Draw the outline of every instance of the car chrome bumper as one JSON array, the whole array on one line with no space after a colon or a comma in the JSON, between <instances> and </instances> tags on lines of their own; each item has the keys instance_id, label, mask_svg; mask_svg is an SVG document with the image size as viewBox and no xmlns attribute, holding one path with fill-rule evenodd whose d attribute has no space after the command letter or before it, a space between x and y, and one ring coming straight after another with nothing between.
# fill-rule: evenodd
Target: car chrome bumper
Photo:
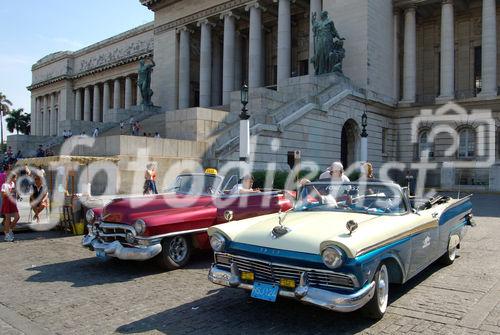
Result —
<instances>
[{"instance_id":1,"label":"car chrome bumper","mask_svg":"<svg viewBox=\"0 0 500 335\"><path fill-rule=\"evenodd\" d=\"M145 246L129 247L125 247L118 241L110 242L102 242L98 240L96 236L90 234L83 237L82 242L82 246L91 250L99 250L104 251L106 255L117 258L123 260L137 260L141 261L150 259L154 257L160 253L162 249L161 243Z\"/></svg>"},{"instance_id":2,"label":"car chrome bumper","mask_svg":"<svg viewBox=\"0 0 500 335\"><path fill-rule=\"evenodd\" d=\"M351 294L342 294L306 285L299 284L294 291L280 290L278 294L283 297L296 299L304 303L318 306L330 310L340 312L352 312L362 307L373 297L375 290L375 281L367 284L357 291ZM212 282L219 285L236 288L241 288L247 290L252 290L254 285L241 282L237 274L217 267L216 265L212 265L207 278Z\"/></svg>"}]
</instances>

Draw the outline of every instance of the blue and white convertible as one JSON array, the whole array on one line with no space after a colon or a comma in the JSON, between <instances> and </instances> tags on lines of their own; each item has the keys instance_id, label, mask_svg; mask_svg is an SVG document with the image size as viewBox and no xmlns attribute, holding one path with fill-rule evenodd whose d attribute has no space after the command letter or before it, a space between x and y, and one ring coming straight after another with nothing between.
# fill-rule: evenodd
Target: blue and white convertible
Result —
<instances>
[{"instance_id":1,"label":"blue and white convertible","mask_svg":"<svg viewBox=\"0 0 500 335\"><path fill-rule=\"evenodd\" d=\"M468 225L472 225L472 206L469 197L458 199L442 196L421 200L411 198L406 189L392 183L344 183L316 182L305 185L299 192L294 209L286 213L272 214L210 227L208 231L212 247L215 252L215 259L208 276L209 280L217 284L251 291L251 297L274 302L278 296L290 298L338 312L349 312L362 308L370 317L381 318L387 310L389 283L404 283L438 259L445 264L453 263Z\"/></svg>"}]
</instances>

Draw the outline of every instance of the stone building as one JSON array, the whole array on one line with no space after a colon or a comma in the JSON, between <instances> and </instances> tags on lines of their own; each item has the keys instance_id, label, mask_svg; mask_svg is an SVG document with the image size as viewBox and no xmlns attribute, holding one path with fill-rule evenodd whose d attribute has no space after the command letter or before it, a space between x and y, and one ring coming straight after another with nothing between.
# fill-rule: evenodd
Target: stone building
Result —
<instances>
[{"instance_id":1,"label":"stone building","mask_svg":"<svg viewBox=\"0 0 500 335\"><path fill-rule=\"evenodd\" d=\"M463 108L457 113L479 109L492 109L493 130L489 127L486 148L493 148L497 164L500 150L494 144L499 141L500 111L497 93L499 84L497 7L496 0L381 0L140 0L141 4L155 12L154 21L75 52L58 52L45 57L32 66L33 82L28 88L32 95L32 136L9 136L10 144L32 148L39 144L59 146L63 130L71 129L75 135L99 127L104 141L109 144L92 149L94 154L128 156L122 151L145 147L155 160L166 161L165 168L179 158L190 157L206 164L215 165L238 160L238 114L240 110L239 88L246 82L250 88L251 135L256 135L252 152L257 168L264 168L268 162L275 162L279 168L286 169L289 153L300 149L302 160L312 160L324 168L335 159L350 164L360 159L361 115L368 114L368 158L377 168L386 162L399 161L409 164L420 162L421 150L428 149L430 162L464 160L470 164L465 168L451 164L428 171L428 184L452 189L461 184L471 188L499 190L498 165L473 167L484 148L478 135L483 128L469 117L462 117L448 124L459 132L459 147L454 158L443 157L451 138L442 134L430 145L432 121L422 122L412 139L411 121L425 110L435 110L451 100ZM336 75L314 76L310 58L314 49L310 22L313 15L323 10L328 12L344 42L346 57L343 64L344 77ZM136 84L138 60L153 58L155 63L152 82L154 110L142 108ZM128 137L126 146L118 122L127 120L132 116L142 123L146 133L160 132L162 139L145 139Z\"/></svg>"}]
</instances>

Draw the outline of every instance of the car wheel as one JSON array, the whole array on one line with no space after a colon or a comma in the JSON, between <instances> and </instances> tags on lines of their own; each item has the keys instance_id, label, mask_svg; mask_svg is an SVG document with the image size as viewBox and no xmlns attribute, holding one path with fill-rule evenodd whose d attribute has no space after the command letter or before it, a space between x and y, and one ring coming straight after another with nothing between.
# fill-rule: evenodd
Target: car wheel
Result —
<instances>
[{"instance_id":1,"label":"car wheel","mask_svg":"<svg viewBox=\"0 0 500 335\"><path fill-rule=\"evenodd\" d=\"M375 288L374 295L370 301L365 305L364 310L365 315L370 318L375 319L381 319L384 315L386 311L388 303L389 283L389 278L387 266L385 264L381 264L379 268L374 277L375 284Z\"/></svg>"},{"instance_id":2,"label":"car wheel","mask_svg":"<svg viewBox=\"0 0 500 335\"><path fill-rule=\"evenodd\" d=\"M439 260L441 264L445 265L446 266L453 264L453 263L456 258L457 251L458 245L454 247L448 247L448 249L445 254L443 254Z\"/></svg>"},{"instance_id":3,"label":"car wheel","mask_svg":"<svg viewBox=\"0 0 500 335\"><path fill-rule=\"evenodd\" d=\"M192 248L189 237L187 236L180 235L168 238L167 238L162 241L162 252L159 254L157 259L159 264L163 269L170 270L181 268L187 264L191 256Z\"/></svg>"}]
</instances>

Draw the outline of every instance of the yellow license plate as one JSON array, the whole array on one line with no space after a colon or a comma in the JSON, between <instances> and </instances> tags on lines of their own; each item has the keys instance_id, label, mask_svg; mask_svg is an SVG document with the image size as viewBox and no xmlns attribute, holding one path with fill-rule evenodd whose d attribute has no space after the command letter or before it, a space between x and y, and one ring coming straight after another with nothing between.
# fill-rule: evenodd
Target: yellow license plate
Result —
<instances>
[{"instance_id":1,"label":"yellow license plate","mask_svg":"<svg viewBox=\"0 0 500 335\"><path fill-rule=\"evenodd\" d=\"M250 272L248 272L242 271L241 274L241 279L244 280L249 281L253 281L254 279L254 273Z\"/></svg>"},{"instance_id":2,"label":"yellow license plate","mask_svg":"<svg viewBox=\"0 0 500 335\"><path fill-rule=\"evenodd\" d=\"M280 286L282 287L294 289L295 287L295 281L293 279L285 278L281 278L280 281Z\"/></svg>"}]
</instances>

